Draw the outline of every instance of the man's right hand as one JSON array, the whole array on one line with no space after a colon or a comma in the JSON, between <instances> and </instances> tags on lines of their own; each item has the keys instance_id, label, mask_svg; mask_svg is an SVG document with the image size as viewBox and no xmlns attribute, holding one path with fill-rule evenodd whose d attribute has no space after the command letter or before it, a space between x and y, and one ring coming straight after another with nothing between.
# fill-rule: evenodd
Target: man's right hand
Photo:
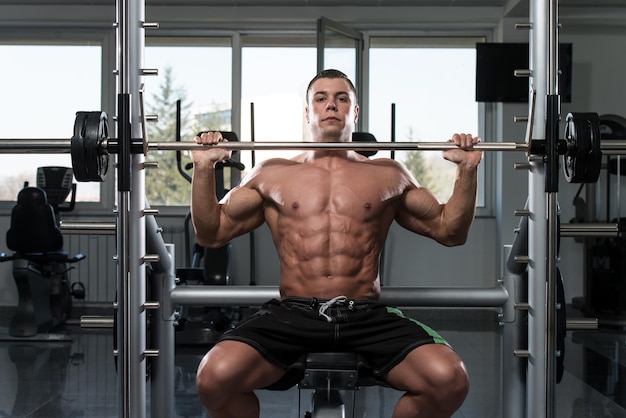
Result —
<instances>
[{"instance_id":1,"label":"man's right hand","mask_svg":"<svg viewBox=\"0 0 626 418\"><path fill-rule=\"evenodd\" d=\"M205 150L196 148L191 150L191 159L194 165L194 167L199 165L206 164L213 168L217 162L226 160L231 158L232 152L233 151L220 148L214 145L220 142L229 142L222 137L221 133L219 131L215 132L204 132L194 138L194 139L197 144L208 145Z\"/></svg>"}]
</instances>

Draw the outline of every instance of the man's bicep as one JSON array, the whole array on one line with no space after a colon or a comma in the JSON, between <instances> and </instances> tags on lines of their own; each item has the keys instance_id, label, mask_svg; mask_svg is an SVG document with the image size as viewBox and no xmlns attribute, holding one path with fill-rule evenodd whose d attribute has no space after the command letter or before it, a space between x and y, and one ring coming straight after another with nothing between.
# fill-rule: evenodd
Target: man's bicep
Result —
<instances>
[{"instance_id":1,"label":"man's bicep","mask_svg":"<svg viewBox=\"0 0 626 418\"><path fill-rule=\"evenodd\" d=\"M246 187L236 186L220 201L222 221L225 227L229 229L230 234L237 236L248 232L259 226L263 221L263 197L254 189Z\"/></svg>"},{"instance_id":2,"label":"man's bicep","mask_svg":"<svg viewBox=\"0 0 626 418\"><path fill-rule=\"evenodd\" d=\"M427 189L420 187L415 187L405 192L400 200L398 211L396 216L396 220L400 225L409 230L427 236L432 237L436 234L440 227L443 206L439 200Z\"/></svg>"}]
</instances>

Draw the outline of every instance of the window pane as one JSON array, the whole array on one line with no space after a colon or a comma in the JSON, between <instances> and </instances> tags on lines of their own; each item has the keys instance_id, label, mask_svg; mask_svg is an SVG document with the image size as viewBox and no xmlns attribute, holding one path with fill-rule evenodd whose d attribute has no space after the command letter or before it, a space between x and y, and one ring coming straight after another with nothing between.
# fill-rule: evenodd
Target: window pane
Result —
<instances>
[{"instance_id":1,"label":"window pane","mask_svg":"<svg viewBox=\"0 0 626 418\"><path fill-rule=\"evenodd\" d=\"M196 132L210 130L231 131L231 115L232 55L230 47L192 46L147 46L145 53L147 67L159 69L159 77L145 77L145 96L147 113L158 115L159 121L148 125L148 135L151 142L175 141L176 129L176 102L181 99L181 141L191 141ZM158 161L158 168L146 170L146 196L152 205L189 206L190 183L178 172L176 161L176 153L171 151L154 151L149 153L147 159L151 161ZM181 158L183 169L190 160L187 153L183 151Z\"/></svg>"},{"instance_id":2,"label":"window pane","mask_svg":"<svg viewBox=\"0 0 626 418\"><path fill-rule=\"evenodd\" d=\"M346 36L329 29L325 30L324 45L324 69L338 69L346 74L353 82L358 89L356 78L356 50L359 46L359 41Z\"/></svg>"},{"instance_id":3,"label":"window pane","mask_svg":"<svg viewBox=\"0 0 626 418\"><path fill-rule=\"evenodd\" d=\"M0 115L2 115L2 138L47 138L71 139L76 111L91 111L101 109L101 46L33 45L0 45L0 54L2 61L0 68L0 87L4 100L0 101ZM58 166L71 167L71 158L68 154L0 154L0 181L4 185L0 191L0 200L13 201L26 181L35 186L37 166ZM100 201L100 183L78 183L76 201Z\"/></svg>"},{"instance_id":4,"label":"window pane","mask_svg":"<svg viewBox=\"0 0 626 418\"><path fill-rule=\"evenodd\" d=\"M310 47L289 48L271 47L244 47L242 51L242 131L240 135L242 140L250 140L252 136L251 125L251 103L254 103L254 139L260 142L299 142L308 139L304 109L306 89L310 80L315 76L316 62L316 48ZM257 151L254 156L257 162L273 157L290 158L302 151ZM242 152L241 159L248 169L251 165L251 152Z\"/></svg>"},{"instance_id":5,"label":"window pane","mask_svg":"<svg viewBox=\"0 0 626 418\"><path fill-rule=\"evenodd\" d=\"M400 48L384 47L378 48L372 47L370 51L370 91L369 130L380 141L391 141L391 105L395 103L395 133L397 142L425 141L436 142L447 141L455 131L478 134L478 105L475 101L475 48L471 47L456 48L448 47L405 47ZM443 201L447 201L451 194L455 176L455 165L442 159L441 152L396 152L395 158L407 164L421 184L431 189ZM484 188L480 183L478 206L484 206Z\"/></svg>"}]
</instances>

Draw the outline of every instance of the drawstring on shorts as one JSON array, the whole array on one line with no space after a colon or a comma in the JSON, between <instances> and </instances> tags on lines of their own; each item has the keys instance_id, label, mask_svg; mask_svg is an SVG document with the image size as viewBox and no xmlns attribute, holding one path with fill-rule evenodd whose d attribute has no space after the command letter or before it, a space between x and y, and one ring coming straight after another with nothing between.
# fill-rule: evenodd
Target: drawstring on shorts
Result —
<instances>
[{"instance_id":1,"label":"drawstring on shorts","mask_svg":"<svg viewBox=\"0 0 626 418\"><path fill-rule=\"evenodd\" d=\"M345 296L337 296L325 302L320 306L318 311L319 315L325 317L328 322L332 322L333 318L325 313L328 309L336 305L340 305L345 303L349 299Z\"/></svg>"}]
</instances>

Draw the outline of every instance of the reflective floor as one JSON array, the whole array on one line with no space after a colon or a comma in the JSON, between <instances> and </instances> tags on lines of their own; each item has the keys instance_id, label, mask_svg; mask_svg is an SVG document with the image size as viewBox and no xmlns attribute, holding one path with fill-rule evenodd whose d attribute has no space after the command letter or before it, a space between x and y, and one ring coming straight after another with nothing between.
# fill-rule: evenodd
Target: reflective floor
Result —
<instances>
[{"instance_id":1,"label":"reflective floor","mask_svg":"<svg viewBox=\"0 0 626 418\"><path fill-rule=\"evenodd\" d=\"M71 417L101 418L118 416L116 375L111 331L86 331L74 326L66 326L48 335L41 335L34 339L10 340L4 327L0 332L0 417ZM594 331L567 332L565 372L556 392L557 418L609 418L626 417L626 333L621 326L613 326ZM430 312L424 320L423 312L412 314L433 326L450 342L465 361L470 375L471 389L465 404L453 417L458 418L502 418L500 399L500 331L494 311L467 312L459 311L451 313ZM175 405L176 417L209 417L201 409L196 399L193 373L205 348L179 344L176 357ZM308 407L310 392L299 393L296 388L283 392L258 391L264 418L299 417L299 406ZM400 393L388 388L369 387L358 390L356 404L367 417L389 417ZM146 402L147 417L151 416L148 392Z\"/></svg>"}]
</instances>

